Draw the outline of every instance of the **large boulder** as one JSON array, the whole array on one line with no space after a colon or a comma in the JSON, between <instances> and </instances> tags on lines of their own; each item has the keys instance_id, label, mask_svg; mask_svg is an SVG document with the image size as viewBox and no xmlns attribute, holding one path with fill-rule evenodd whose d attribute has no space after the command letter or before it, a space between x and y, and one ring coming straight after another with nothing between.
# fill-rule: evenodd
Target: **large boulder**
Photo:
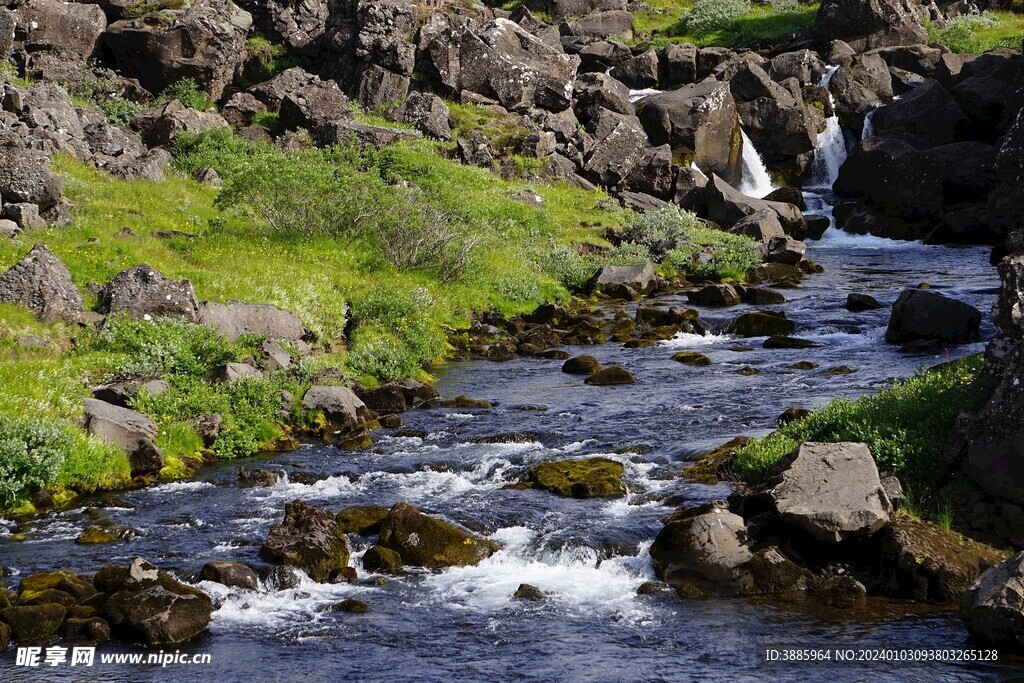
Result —
<instances>
[{"instance_id":1,"label":"large boulder","mask_svg":"<svg viewBox=\"0 0 1024 683\"><path fill-rule=\"evenodd\" d=\"M249 88L246 92L252 95L257 100L267 107L267 111L278 112L283 101L290 95L308 85L321 82L319 77L306 71L300 67L291 67L279 73L270 79Z\"/></svg>"},{"instance_id":2,"label":"large boulder","mask_svg":"<svg viewBox=\"0 0 1024 683\"><path fill-rule=\"evenodd\" d=\"M280 103L279 114L280 124L286 129L291 130L304 129L311 130L319 126L352 117L348 98L333 80L318 80L290 91Z\"/></svg>"},{"instance_id":3,"label":"large boulder","mask_svg":"<svg viewBox=\"0 0 1024 683\"><path fill-rule=\"evenodd\" d=\"M258 0L244 0L238 4L252 15L254 29L274 44L282 44L293 51L314 46L324 31L329 15L329 3L324 0L289 0L285 2L262 2Z\"/></svg>"},{"instance_id":4,"label":"large boulder","mask_svg":"<svg viewBox=\"0 0 1024 683\"><path fill-rule=\"evenodd\" d=\"M198 322L213 328L232 341L244 334L253 334L287 342L297 342L307 335L307 330L299 318L290 312L267 304L230 300L226 304L204 301L199 304Z\"/></svg>"},{"instance_id":5,"label":"large boulder","mask_svg":"<svg viewBox=\"0 0 1024 683\"><path fill-rule=\"evenodd\" d=\"M82 295L72 281L70 273L62 261L42 244L37 244L20 260L0 276L0 302L20 305L27 308L43 321L61 320L74 321L84 312Z\"/></svg>"},{"instance_id":6,"label":"large boulder","mask_svg":"<svg viewBox=\"0 0 1024 683\"><path fill-rule=\"evenodd\" d=\"M963 140L971 132L971 125L967 116L952 97L937 80L928 80L902 98L876 111L871 120L875 134L900 139L919 149L926 149Z\"/></svg>"},{"instance_id":7,"label":"large boulder","mask_svg":"<svg viewBox=\"0 0 1024 683\"><path fill-rule=\"evenodd\" d=\"M336 572L348 566L349 550L344 534L339 528L334 516L328 510L312 506L299 499L286 505L284 518L282 522L273 526L259 551L260 557L269 562L291 566L301 569L314 581L325 582Z\"/></svg>"},{"instance_id":8,"label":"large boulder","mask_svg":"<svg viewBox=\"0 0 1024 683\"><path fill-rule=\"evenodd\" d=\"M630 12L623 10L609 10L594 13L562 24L561 29L566 35L584 38L606 38L615 37L621 40L630 40L633 36L633 16Z\"/></svg>"},{"instance_id":9,"label":"large boulder","mask_svg":"<svg viewBox=\"0 0 1024 683\"><path fill-rule=\"evenodd\" d=\"M152 474L159 471L164 465L163 453L154 443L158 435L157 425L152 419L141 413L96 399L86 399L84 403L85 417L85 426L88 432L121 449L127 454L132 467L132 475Z\"/></svg>"},{"instance_id":10,"label":"large boulder","mask_svg":"<svg viewBox=\"0 0 1024 683\"><path fill-rule=\"evenodd\" d=\"M102 610L115 634L124 639L137 641L150 645L170 645L188 641L206 630L212 615L212 602L206 594L193 587L180 582L141 558L136 558L129 567L108 566L98 572L94 580L103 591L110 594L102 604Z\"/></svg>"},{"instance_id":11,"label":"large boulder","mask_svg":"<svg viewBox=\"0 0 1024 683\"><path fill-rule=\"evenodd\" d=\"M890 522L891 505L881 485L876 465L866 445L859 443L821 443L807 442L797 447L779 463L775 478L764 487L782 522L796 527L818 541L836 543L847 539L872 535Z\"/></svg>"},{"instance_id":12,"label":"large boulder","mask_svg":"<svg viewBox=\"0 0 1024 683\"><path fill-rule=\"evenodd\" d=\"M54 52L64 59L86 61L94 56L100 37L107 25L106 18L100 6L96 4L61 2L53 0L30 0L16 8L14 14L18 25L19 41L26 52Z\"/></svg>"},{"instance_id":13,"label":"large boulder","mask_svg":"<svg viewBox=\"0 0 1024 683\"><path fill-rule=\"evenodd\" d=\"M654 145L669 144L676 153L708 174L714 173L731 182L738 182L740 178L742 149L738 113L728 83L711 80L688 85L643 99L638 106L639 119Z\"/></svg>"},{"instance_id":14,"label":"large boulder","mask_svg":"<svg viewBox=\"0 0 1024 683\"><path fill-rule=\"evenodd\" d=\"M365 405L352 390L344 387L332 386L312 386L303 397L302 404L303 409L308 412L322 414L327 423L332 427L347 432L355 431L363 427L370 420L370 413Z\"/></svg>"},{"instance_id":15,"label":"large boulder","mask_svg":"<svg viewBox=\"0 0 1024 683\"><path fill-rule=\"evenodd\" d=\"M178 100L173 100L165 105L154 107L141 112L132 119L132 127L141 132L142 139L151 147L158 146L171 147L177 135L183 132L197 132L217 128L228 128L229 124L223 117L212 111L199 111L186 106Z\"/></svg>"},{"instance_id":16,"label":"large boulder","mask_svg":"<svg viewBox=\"0 0 1024 683\"><path fill-rule=\"evenodd\" d=\"M592 278L587 287L588 291L598 291L615 298L634 300L653 291L657 282L653 267L649 262L641 265L631 266L603 266Z\"/></svg>"},{"instance_id":17,"label":"large boulder","mask_svg":"<svg viewBox=\"0 0 1024 683\"><path fill-rule=\"evenodd\" d=\"M708 217L723 229L731 230L746 218L768 211L774 214L782 228L788 232L802 230L806 223L800 208L792 204L749 197L733 187L721 177L712 175L706 187L704 194L707 205Z\"/></svg>"},{"instance_id":18,"label":"large boulder","mask_svg":"<svg viewBox=\"0 0 1024 683\"><path fill-rule=\"evenodd\" d=\"M190 280L173 280L145 263L125 270L121 272L103 288L101 295L101 304L104 312L110 314L123 312L136 319L147 320L162 317L178 317L193 322L198 322L198 302Z\"/></svg>"},{"instance_id":19,"label":"large boulder","mask_svg":"<svg viewBox=\"0 0 1024 683\"><path fill-rule=\"evenodd\" d=\"M894 304L885 335L886 342L896 344L920 341L932 341L952 343L966 343L974 340L977 336L981 320L981 312L973 306L930 290L920 289L908 289L902 293Z\"/></svg>"},{"instance_id":20,"label":"large boulder","mask_svg":"<svg viewBox=\"0 0 1024 683\"><path fill-rule=\"evenodd\" d=\"M964 593L960 603L960 613L972 635L990 643L1016 649L1024 648L1024 551L998 564L987 571Z\"/></svg>"},{"instance_id":21,"label":"large boulder","mask_svg":"<svg viewBox=\"0 0 1024 683\"><path fill-rule=\"evenodd\" d=\"M48 157L44 154L34 150L11 147L0 147L0 198L5 203L30 203L38 205L43 212L54 207L60 201L63 191L63 182L60 177L50 171L47 167Z\"/></svg>"},{"instance_id":22,"label":"large boulder","mask_svg":"<svg viewBox=\"0 0 1024 683\"><path fill-rule=\"evenodd\" d=\"M404 503L396 503L382 523L378 544L399 554L406 565L430 568L442 568L456 566L475 565L501 548L494 542L476 537L448 523L424 514L414 507Z\"/></svg>"},{"instance_id":23,"label":"large boulder","mask_svg":"<svg viewBox=\"0 0 1024 683\"><path fill-rule=\"evenodd\" d=\"M879 106L890 103L893 99L892 78L885 60L878 54L873 52L853 56L848 65L840 67L833 75L829 82L829 88L835 100L835 109L844 125L856 131L862 131L866 115Z\"/></svg>"},{"instance_id":24,"label":"large boulder","mask_svg":"<svg viewBox=\"0 0 1024 683\"><path fill-rule=\"evenodd\" d=\"M259 584L258 577L254 570L244 564L225 561L213 561L205 564L200 571L200 579L219 583L225 586L256 590Z\"/></svg>"},{"instance_id":25,"label":"large boulder","mask_svg":"<svg viewBox=\"0 0 1024 683\"><path fill-rule=\"evenodd\" d=\"M624 467L621 463L607 458L589 458L581 460L543 462L533 467L528 471L525 484L533 488L551 492L563 497L582 498L592 498L597 497L610 498L625 495L626 489L623 483Z\"/></svg>"},{"instance_id":26,"label":"large boulder","mask_svg":"<svg viewBox=\"0 0 1024 683\"><path fill-rule=\"evenodd\" d=\"M924 154L903 140L874 136L858 143L842 166L834 187L837 194L846 197L863 197L881 214L912 221L920 221L935 217L943 207L942 170L930 163Z\"/></svg>"},{"instance_id":27,"label":"large boulder","mask_svg":"<svg viewBox=\"0 0 1024 683\"><path fill-rule=\"evenodd\" d=\"M908 0L824 0L818 9L818 28L824 38L831 40L842 40L858 51L901 45L928 44L928 34L922 25L918 13L920 5Z\"/></svg>"},{"instance_id":28,"label":"large boulder","mask_svg":"<svg viewBox=\"0 0 1024 683\"><path fill-rule=\"evenodd\" d=\"M643 157L647 140L647 136L635 115L617 113L603 108L598 110L586 129L594 137L594 150L588 155L583 171L584 175L594 182L607 187L613 187L627 178Z\"/></svg>"},{"instance_id":29,"label":"large boulder","mask_svg":"<svg viewBox=\"0 0 1024 683\"><path fill-rule=\"evenodd\" d=\"M575 112L581 122L587 123L602 109L625 115L634 115L635 107L630 101L630 92L627 86L610 75L605 73L597 72L581 74L575 81L575 93L576 101Z\"/></svg>"},{"instance_id":30,"label":"large boulder","mask_svg":"<svg viewBox=\"0 0 1024 683\"><path fill-rule=\"evenodd\" d=\"M409 97L393 114L395 119L412 125L423 134L436 139L445 140L450 139L452 133L449 121L450 111L448 106L437 95L417 92L412 92Z\"/></svg>"},{"instance_id":31,"label":"large boulder","mask_svg":"<svg viewBox=\"0 0 1024 683\"><path fill-rule=\"evenodd\" d=\"M160 10L137 19L125 19L111 24L104 35L104 42L121 74L137 79L149 92L158 93L182 79L193 78L212 99L219 99L245 57L245 40L252 23L252 16L228 0L194 0L177 9Z\"/></svg>"},{"instance_id":32,"label":"large boulder","mask_svg":"<svg viewBox=\"0 0 1024 683\"><path fill-rule=\"evenodd\" d=\"M690 509L680 510L669 517L650 549L653 567L657 576L670 585L683 597L697 597L703 595L765 594L801 590L806 586L807 573L774 549L751 551L743 518L729 511L724 503L717 502Z\"/></svg>"}]
</instances>

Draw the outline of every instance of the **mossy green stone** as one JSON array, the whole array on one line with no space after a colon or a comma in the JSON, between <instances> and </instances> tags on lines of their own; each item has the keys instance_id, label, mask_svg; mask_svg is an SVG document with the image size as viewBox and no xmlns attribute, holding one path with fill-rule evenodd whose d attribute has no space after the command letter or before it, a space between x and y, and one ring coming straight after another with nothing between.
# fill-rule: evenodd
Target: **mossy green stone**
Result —
<instances>
[{"instance_id":1,"label":"mossy green stone","mask_svg":"<svg viewBox=\"0 0 1024 683\"><path fill-rule=\"evenodd\" d=\"M0 611L0 616L11 628L13 637L20 642L34 642L56 633L63 623L66 613L66 608L58 604L47 604L45 605L15 606Z\"/></svg>"},{"instance_id":2,"label":"mossy green stone","mask_svg":"<svg viewBox=\"0 0 1024 683\"><path fill-rule=\"evenodd\" d=\"M624 467L622 463L605 458L591 458L583 460L543 462L531 468L527 476L527 482L535 488L548 491L564 497L581 498L601 497L606 498L616 497L626 494L626 489L623 483Z\"/></svg>"},{"instance_id":3,"label":"mossy green stone","mask_svg":"<svg viewBox=\"0 0 1024 683\"><path fill-rule=\"evenodd\" d=\"M383 521L378 544L397 552L405 565L429 568L475 565L501 548L495 542L476 537L450 524L424 514L414 507L404 503L397 503Z\"/></svg>"},{"instance_id":4,"label":"mossy green stone","mask_svg":"<svg viewBox=\"0 0 1024 683\"><path fill-rule=\"evenodd\" d=\"M630 384L634 384L635 380L632 374L623 368L614 366L600 370L589 377L585 381L586 384L594 386L609 386Z\"/></svg>"},{"instance_id":5,"label":"mossy green stone","mask_svg":"<svg viewBox=\"0 0 1024 683\"><path fill-rule=\"evenodd\" d=\"M691 351L681 351L674 354L671 359L682 364L693 366L710 366L711 362L710 358L703 354Z\"/></svg>"},{"instance_id":6,"label":"mossy green stone","mask_svg":"<svg viewBox=\"0 0 1024 683\"><path fill-rule=\"evenodd\" d=\"M379 533L383 519L387 516L390 510L386 507L375 505L353 506L340 511L335 518L340 532L348 534L357 534L367 536Z\"/></svg>"}]
</instances>

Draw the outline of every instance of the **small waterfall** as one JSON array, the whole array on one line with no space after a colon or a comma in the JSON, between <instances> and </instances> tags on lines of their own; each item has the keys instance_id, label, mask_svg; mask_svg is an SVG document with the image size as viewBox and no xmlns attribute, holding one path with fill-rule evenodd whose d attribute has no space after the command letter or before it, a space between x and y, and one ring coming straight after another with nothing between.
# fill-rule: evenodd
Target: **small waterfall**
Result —
<instances>
[{"instance_id":1,"label":"small waterfall","mask_svg":"<svg viewBox=\"0 0 1024 683\"><path fill-rule=\"evenodd\" d=\"M754 145L745 132L741 128L742 144L742 179L737 189L744 194L751 197L762 198L778 188L772 182L764 162Z\"/></svg>"},{"instance_id":2,"label":"small waterfall","mask_svg":"<svg viewBox=\"0 0 1024 683\"><path fill-rule=\"evenodd\" d=\"M631 104L636 104L641 100L649 96L660 94L664 91L652 88L646 88L648 89L629 90L629 100Z\"/></svg>"},{"instance_id":3,"label":"small waterfall","mask_svg":"<svg viewBox=\"0 0 1024 683\"><path fill-rule=\"evenodd\" d=\"M874 129L872 121L874 114L879 110L873 109L866 114L862 131L861 140L866 140L874 135Z\"/></svg>"},{"instance_id":4,"label":"small waterfall","mask_svg":"<svg viewBox=\"0 0 1024 683\"><path fill-rule=\"evenodd\" d=\"M810 188L831 188L838 176L839 170L847 156L846 144L838 116L834 114L826 120L825 131L819 134L811 169ZM839 67L832 64L820 80L819 86L828 90L831 79ZM834 101L829 90L829 99L834 109Z\"/></svg>"}]
</instances>

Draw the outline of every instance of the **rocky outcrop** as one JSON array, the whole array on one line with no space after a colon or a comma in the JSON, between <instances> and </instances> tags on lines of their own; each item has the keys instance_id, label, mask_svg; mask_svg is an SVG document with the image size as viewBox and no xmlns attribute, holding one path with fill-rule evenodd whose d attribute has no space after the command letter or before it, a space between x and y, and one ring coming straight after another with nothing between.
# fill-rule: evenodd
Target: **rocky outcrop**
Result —
<instances>
[{"instance_id":1,"label":"rocky outcrop","mask_svg":"<svg viewBox=\"0 0 1024 683\"><path fill-rule=\"evenodd\" d=\"M307 330L301 320L292 313L268 304L229 300L226 304L204 301L199 304L197 322L215 329L229 340L233 341L243 334L252 334L286 342L298 342L307 335Z\"/></svg>"},{"instance_id":2,"label":"rocky outcrop","mask_svg":"<svg viewBox=\"0 0 1024 683\"><path fill-rule=\"evenodd\" d=\"M808 443L799 446L781 461L773 481L764 487L782 523L794 526L819 541L838 542L851 538L869 536L888 524L892 506L881 486L877 468L866 445L855 443Z\"/></svg>"},{"instance_id":3,"label":"rocky outcrop","mask_svg":"<svg viewBox=\"0 0 1024 683\"><path fill-rule=\"evenodd\" d=\"M214 99L219 99L245 57L245 40L252 23L252 16L228 0L195 0L176 10L161 10L137 19L124 19L110 24L103 36L104 44L111 54L119 72L136 79L150 92L159 93L169 86L184 78L192 78Z\"/></svg>"},{"instance_id":4,"label":"rocky outcrop","mask_svg":"<svg viewBox=\"0 0 1024 683\"><path fill-rule=\"evenodd\" d=\"M348 544L333 515L325 509L311 506L300 500L296 500L286 506L283 522L273 526L260 549L260 557L269 562L292 566L303 570L314 581L327 582L334 573L348 566L349 556Z\"/></svg>"},{"instance_id":5,"label":"rocky outcrop","mask_svg":"<svg viewBox=\"0 0 1024 683\"><path fill-rule=\"evenodd\" d=\"M583 460L543 462L531 468L524 481L526 486L550 492L563 497L582 498L610 498L625 495L626 489L623 482L624 466L619 462L605 458L589 458Z\"/></svg>"},{"instance_id":6,"label":"rocky outcrop","mask_svg":"<svg viewBox=\"0 0 1024 683\"><path fill-rule=\"evenodd\" d=\"M0 276L0 302L20 305L29 309L40 319L47 322L55 320L74 321L84 312L82 295L72 281L70 273L62 261L42 244L37 244L20 260Z\"/></svg>"},{"instance_id":7,"label":"rocky outcrop","mask_svg":"<svg viewBox=\"0 0 1024 683\"><path fill-rule=\"evenodd\" d=\"M894 304L885 336L886 343L900 344L919 341L929 341L955 343L966 343L974 340L980 327L981 313L972 306L930 290L910 289L903 292Z\"/></svg>"},{"instance_id":8,"label":"rocky outcrop","mask_svg":"<svg viewBox=\"0 0 1024 683\"><path fill-rule=\"evenodd\" d=\"M177 317L196 323L199 319L199 304L190 280L173 280L145 263L125 270L120 273L103 288L101 295L101 304L104 312L111 314L122 312L136 319L147 320L163 317Z\"/></svg>"},{"instance_id":9,"label":"rocky outcrop","mask_svg":"<svg viewBox=\"0 0 1024 683\"><path fill-rule=\"evenodd\" d=\"M399 553L405 565L429 568L475 565L501 548L494 542L476 537L448 523L424 514L414 507L404 503L397 503L382 522L378 544Z\"/></svg>"},{"instance_id":10,"label":"rocky outcrop","mask_svg":"<svg viewBox=\"0 0 1024 683\"><path fill-rule=\"evenodd\" d=\"M146 415L126 408L122 408L96 399L85 399L85 426L88 432L121 449L127 454L132 467L132 475L152 474L158 472L164 465L163 453L154 443L159 432L156 423Z\"/></svg>"},{"instance_id":11,"label":"rocky outcrop","mask_svg":"<svg viewBox=\"0 0 1024 683\"><path fill-rule=\"evenodd\" d=\"M842 40L856 50L861 51L897 45L928 44L928 35L921 23L918 13L920 6L908 0L827 0L820 5L818 13L818 27L825 39Z\"/></svg>"},{"instance_id":12,"label":"rocky outcrop","mask_svg":"<svg viewBox=\"0 0 1024 683\"><path fill-rule=\"evenodd\" d=\"M28 53L50 53L64 60L88 60L95 56L100 38L107 25L106 17L99 5L94 4L58 2L54 0L30 0L14 9L14 16L17 26L14 36L14 45Z\"/></svg>"}]
</instances>

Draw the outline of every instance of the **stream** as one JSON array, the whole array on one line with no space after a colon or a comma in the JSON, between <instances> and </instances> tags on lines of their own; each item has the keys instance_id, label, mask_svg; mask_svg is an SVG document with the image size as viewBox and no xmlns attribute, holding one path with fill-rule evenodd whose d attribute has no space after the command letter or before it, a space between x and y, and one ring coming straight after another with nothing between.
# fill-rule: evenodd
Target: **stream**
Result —
<instances>
[{"instance_id":1,"label":"stream","mask_svg":"<svg viewBox=\"0 0 1024 683\"><path fill-rule=\"evenodd\" d=\"M281 519L285 504L297 498L337 511L350 505L407 503L454 520L502 544L503 550L474 567L412 573L370 586L358 560L370 542L354 537L352 566L360 567L360 583L249 591L200 582L218 605L208 634L181 649L212 654L209 666L143 667L100 665L89 673L110 681L224 680L293 681L320 678L401 681L502 680L789 681L822 680L1001 681L1021 672L1002 664L952 663L766 664L756 653L766 645L929 648L966 646L966 633L955 612L874 598L857 610L820 610L793 597L775 601L735 599L680 600L669 594L637 595L636 587L654 578L647 551L665 516L677 506L725 497L730 487L689 483L679 476L689 457L740 434L761 435L772 430L777 416L791 404L814 408L834 397L872 392L889 379L984 348L981 343L951 348L935 355L903 352L882 342L890 305L902 289L925 282L986 312L982 336L992 336L989 312L998 282L986 248L949 248L850 235L830 229L823 240L810 243L808 255L827 269L785 293L789 302L781 307L797 324L796 335L822 344L807 350L764 350L759 340L683 335L654 348L625 349L616 344L566 349L627 367L638 381L630 386L592 387L560 371L561 361L522 358L502 363L479 361L452 364L436 369L441 395L492 399L493 411L417 410L405 414L406 430L421 430L424 435L398 436L393 429L378 431L372 450L352 453L309 443L293 453L205 467L195 479L104 497L20 523L0 521L0 561L8 587L30 572L63 568L86 572L141 556L188 579L210 560L230 560L266 568L257 552L271 525ZM540 491L503 489L539 461L597 455L624 462L629 495L614 501L565 499ZM282 483L263 489L237 489L234 476L242 465L321 477L315 484ZM80 546L72 540L98 516L135 529L139 536L123 545ZM4 665L0 679L75 680L76 669L66 667L26 670ZM855 291L875 295L887 308L855 314L844 310L846 294ZM512 431L536 432L538 441L515 444L475 444L480 437ZM669 359L679 349L696 349L713 359L710 367L685 367ZM554 594L545 602L513 600L511 595L523 581ZM357 597L373 607L367 615L324 610L346 597ZM702 318L724 324L749 307L701 310ZM814 371L789 369L803 359L819 365ZM734 371L749 364L760 372L741 377ZM855 372L832 376L826 370L845 365ZM99 652L134 651L111 642ZM662 297L659 305L684 303L680 297ZM4 539L17 531L25 540Z\"/></svg>"}]
</instances>

